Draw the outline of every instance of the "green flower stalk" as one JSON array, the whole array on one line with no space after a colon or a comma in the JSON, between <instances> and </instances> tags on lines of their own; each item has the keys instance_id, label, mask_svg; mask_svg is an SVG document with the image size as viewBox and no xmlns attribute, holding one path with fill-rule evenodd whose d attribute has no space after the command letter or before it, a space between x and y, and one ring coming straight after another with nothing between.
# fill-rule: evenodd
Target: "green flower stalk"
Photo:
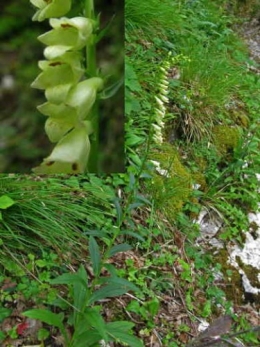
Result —
<instances>
[{"instance_id":1,"label":"green flower stalk","mask_svg":"<svg viewBox=\"0 0 260 347\"><path fill-rule=\"evenodd\" d=\"M165 104L168 103L169 100L166 95L168 94L168 84L169 86L168 77L168 70L170 66L170 64L169 60L165 60L160 68L159 85L158 83L159 89L159 95L155 96L156 106L154 114L154 121L152 125L153 129L153 138L154 142L158 144L162 144L163 140L163 134L162 134L164 126L164 117L166 112L166 108Z\"/></svg>"},{"instance_id":2,"label":"green flower stalk","mask_svg":"<svg viewBox=\"0 0 260 347\"><path fill-rule=\"evenodd\" d=\"M97 93L103 89L103 79L96 75L94 29L97 25L94 20L93 5L93 0L86 0L86 12L91 18L78 17L72 18L52 18L64 16L70 9L71 1L61 0L30 0L38 9L32 20L41 21L50 17L50 24L53 29L37 37L46 47L44 51L45 60L39 61L39 67L42 71L32 84L33 88L44 90L47 101L37 107L40 112L48 117L45 123L45 131L51 143L57 143L52 152L39 166L32 170L38 174L51 174L62 173L67 174L84 173L87 169L91 146L89 137L93 132L97 140L96 111L95 105L97 98ZM81 50L86 46L87 67L83 69L82 62L84 58ZM86 69L92 78L82 80Z\"/></svg>"}]
</instances>

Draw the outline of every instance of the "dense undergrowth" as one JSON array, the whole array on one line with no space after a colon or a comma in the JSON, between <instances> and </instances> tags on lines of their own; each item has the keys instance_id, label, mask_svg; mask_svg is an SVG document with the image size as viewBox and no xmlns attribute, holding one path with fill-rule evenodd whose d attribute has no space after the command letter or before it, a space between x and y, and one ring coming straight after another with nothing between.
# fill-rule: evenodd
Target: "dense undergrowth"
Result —
<instances>
[{"instance_id":1,"label":"dense undergrowth","mask_svg":"<svg viewBox=\"0 0 260 347\"><path fill-rule=\"evenodd\" d=\"M260 323L258 313L260 306L259 295L245 297L239 273L226 263L227 255L225 246L221 252L200 245L196 240L200 233L197 217L204 207L211 215L221 217L222 226L218 237L226 246L229 241L243 245L244 237L243 230L249 230L248 212L256 211L259 203L257 175L259 171L259 77L250 67L258 67L257 63L251 60L245 45L233 29L258 12L259 6L256 1L188 1L152 0L148 1L126 0L125 13L126 38L125 75L125 93L127 173L108 176L44 177L9 175L0 177L1 276L0 338L3 346L31 345L44 346L143 346L184 346L198 334L198 324L203 320L210 321L227 313L233 317L232 333L249 330L238 337L245 346L259 346L259 334L251 330ZM223 275L222 279L216 276L220 271ZM229 343L236 343L230 338Z\"/></svg>"}]
</instances>

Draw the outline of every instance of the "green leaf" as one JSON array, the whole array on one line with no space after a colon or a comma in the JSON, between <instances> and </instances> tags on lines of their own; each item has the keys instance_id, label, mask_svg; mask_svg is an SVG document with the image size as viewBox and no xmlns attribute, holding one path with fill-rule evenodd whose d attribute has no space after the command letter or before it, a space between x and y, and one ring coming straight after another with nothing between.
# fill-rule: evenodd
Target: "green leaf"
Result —
<instances>
[{"instance_id":1,"label":"green leaf","mask_svg":"<svg viewBox=\"0 0 260 347\"><path fill-rule=\"evenodd\" d=\"M116 198L113 200L115 207L116 211L117 219L118 224L120 225L123 217L122 207L121 206L118 198Z\"/></svg>"},{"instance_id":2,"label":"green leaf","mask_svg":"<svg viewBox=\"0 0 260 347\"><path fill-rule=\"evenodd\" d=\"M2 342L6 337L5 333L1 331L0 332L0 342Z\"/></svg>"},{"instance_id":3,"label":"green leaf","mask_svg":"<svg viewBox=\"0 0 260 347\"><path fill-rule=\"evenodd\" d=\"M97 301L101 300L105 298L112 297L120 296L124 294L129 290L125 288L118 288L113 285L107 285L98 290L93 293L89 300L89 305L90 305Z\"/></svg>"},{"instance_id":4,"label":"green leaf","mask_svg":"<svg viewBox=\"0 0 260 347\"><path fill-rule=\"evenodd\" d=\"M81 283L81 285L87 288L87 283L83 281L77 273L72 274L70 273L65 273L50 281L51 284L60 284L73 285L76 283Z\"/></svg>"},{"instance_id":5,"label":"green leaf","mask_svg":"<svg viewBox=\"0 0 260 347\"><path fill-rule=\"evenodd\" d=\"M127 331L131 330L134 326L134 323L126 321L115 321L117 322L113 322L107 323L106 327L110 329L108 329L111 333L114 329L116 331L120 330L121 331Z\"/></svg>"},{"instance_id":6,"label":"green leaf","mask_svg":"<svg viewBox=\"0 0 260 347\"><path fill-rule=\"evenodd\" d=\"M122 244L121 244L113 246L108 254L109 257L111 257L116 254L120 252L124 252L133 249L131 248L133 247L128 244L124 243Z\"/></svg>"},{"instance_id":7,"label":"green leaf","mask_svg":"<svg viewBox=\"0 0 260 347\"><path fill-rule=\"evenodd\" d=\"M99 32L95 40L95 43L97 43L107 34L111 27L113 21L115 17L115 15L113 15L106 26L101 30Z\"/></svg>"},{"instance_id":8,"label":"green leaf","mask_svg":"<svg viewBox=\"0 0 260 347\"><path fill-rule=\"evenodd\" d=\"M117 81L108 87L106 88L100 93L99 98L102 99L106 99L110 98L115 95L123 84L124 82L124 78L121 78L121 79Z\"/></svg>"},{"instance_id":9,"label":"green leaf","mask_svg":"<svg viewBox=\"0 0 260 347\"><path fill-rule=\"evenodd\" d=\"M152 316L158 315L157 314L158 312L160 307L160 303L158 299L156 298L153 299L145 303L145 305L144 305L147 310L151 315Z\"/></svg>"},{"instance_id":10,"label":"green leaf","mask_svg":"<svg viewBox=\"0 0 260 347\"><path fill-rule=\"evenodd\" d=\"M5 307L0 307L0 322L2 322L5 318L9 317L12 311L11 309L3 308Z\"/></svg>"},{"instance_id":11,"label":"green leaf","mask_svg":"<svg viewBox=\"0 0 260 347\"><path fill-rule=\"evenodd\" d=\"M29 310L22 313L22 315L26 316L26 317L39 320L49 325L52 325L58 328L62 331L64 330L63 323L63 315L61 314L57 314L53 313L50 311L42 309L32 309L34 310Z\"/></svg>"},{"instance_id":12,"label":"green leaf","mask_svg":"<svg viewBox=\"0 0 260 347\"><path fill-rule=\"evenodd\" d=\"M129 230L124 230L120 232L120 235L127 235L135 238L139 240L144 242L145 240L144 238L137 233L134 232Z\"/></svg>"},{"instance_id":13,"label":"green leaf","mask_svg":"<svg viewBox=\"0 0 260 347\"><path fill-rule=\"evenodd\" d=\"M104 264L104 269L105 267L111 276L115 276L116 278L117 274L117 270L113 264L109 264L108 263Z\"/></svg>"},{"instance_id":14,"label":"green leaf","mask_svg":"<svg viewBox=\"0 0 260 347\"><path fill-rule=\"evenodd\" d=\"M10 197L6 195L2 195L0 198L0 209L6 209L10 207L16 203L10 198Z\"/></svg>"},{"instance_id":15,"label":"green leaf","mask_svg":"<svg viewBox=\"0 0 260 347\"><path fill-rule=\"evenodd\" d=\"M85 309L84 315L89 324L98 331L99 334L101 335L102 339L107 340L108 338L105 327L106 326L105 322L102 317L100 313L100 312L97 311L97 309L88 307L88 308Z\"/></svg>"},{"instance_id":16,"label":"green leaf","mask_svg":"<svg viewBox=\"0 0 260 347\"><path fill-rule=\"evenodd\" d=\"M143 347L144 345L141 340L126 331L131 329L133 325L132 323L121 321L123 322L116 322L108 323L107 326L107 332L113 336L115 340L120 340L120 342L125 343L129 346L134 347Z\"/></svg>"},{"instance_id":17,"label":"green leaf","mask_svg":"<svg viewBox=\"0 0 260 347\"><path fill-rule=\"evenodd\" d=\"M87 329L89 330L85 330L85 332L76 337L75 340L71 346L72 347L90 347L97 346L96 344L102 339L99 333L96 331L92 329Z\"/></svg>"},{"instance_id":18,"label":"green leaf","mask_svg":"<svg viewBox=\"0 0 260 347\"><path fill-rule=\"evenodd\" d=\"M125 85L133 92L137 92L142 90L141 86L139 82L133 66L126 57L125 64L125 76L127 76L127 78L125 80Z\"/></svg>"},{"instance_id":19,"label":"green leaf","mask_svg":"<svg viewBox=\"0 0 260 347\"><path fill-rule=\"evenodd\" d=\"M104 232L99 230L91 230L84 232L85 235L94 236L101 238L103 238L107 237L107 233Z\"/></svg>"},{"instance_id":20,"label":"green leaf","mask_svg":"<svg viewBox=\"0 0 260 347\"><path fill-rule=\"evenodd\" d=\"M99 247L93 236L90 236L89 241L89 248L90 256L93 268L93 273L94 271L95 276L98 276L100 271L101 264L101 260Z\"/></svg>"},{"instance_id":21,"label":"green leaf","mask_svg":"<svg viewBox=\"0 0 260 347\"><path fill-rule=\"evenodd\" d=\"M113 284L117 287L121 286L127 288L129 290L135 291L139 291L139 288L131 282L123 278L117 277L110 277L106 279L106 282L109 284Z\"/></svg>"},{"instance_id":22,"label":"green leaf","mask_svg":"<svg viewBox=\"0 0 260 347\"><path fill-rule=\"evenodd\" d=\"M107 282L109 284L105 286L98 290L93 293L89 300L89 305L99 300L109 297L121 296L122 295L129 291L129 290L138 291L138 288L132 283L127 280L117 277L112 277L108 278L104 278L103 280Z\"/></svg>"},{"instance_id":23,"label":"green leaf","mask_svg":"<svg viewBox=\"0 0 260 347\"><path fill-rule=\"evenodd\" d=\"M75 308L76 308L73 313L73 316L74 326L76 326L81 317L81 312L83 312L87 304L90 294L90 292L87 285L87 274L85 268L81 265L78 270L77 274L81 280L80 282L74 282L73 299L74 299L73 303Z\"/></svg>"},{"instance_id":24,"label":"green leaf","mask_svg":"<svg viewBox=\"0 0 260 347\"><path fill-rule=\"evenodd\" d=\"M129 134L131 135L126 139L126 146L131 147L136 146L142 144L145 140L145 138L144 137L140 137L133 134Z\"/></svg>"}]
</instances>

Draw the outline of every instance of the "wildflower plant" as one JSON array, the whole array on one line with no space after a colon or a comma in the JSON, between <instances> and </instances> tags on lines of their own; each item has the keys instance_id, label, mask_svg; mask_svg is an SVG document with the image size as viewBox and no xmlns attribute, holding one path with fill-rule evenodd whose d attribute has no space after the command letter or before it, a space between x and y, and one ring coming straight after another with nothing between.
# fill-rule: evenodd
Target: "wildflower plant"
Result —
<instances>
[{"instance_id":1,"label":"wildflower plant","mask_svg":"<svg viewBox=\"0 0 260 347\"><path fill-rule=\"evenodd\" d=\"M166 108L165 103L166 105L169 101L167 96L169 91L168 90L169 83L168 78L168 73L172 60L171 53L169 53L168 57L164 60L159 68L160 70L158 88L159 86L159 93L155 97L156 105L154 115L154 119L152 124L153 132L153 139L156 144L163 144L163 129L165 124L164 119L166 112Z\"/></svg>"},{"instance_id":2,"label":"wildflower plant","mask_svg":"<svg viewBox=\"0 0 260 347\"><path fill-rule=\"evenodd\" d=\"M98 144L98 110L96 106L99 92L103 91L103 98L106 98L104 88L104 79L100 76L96 64L96 44L102 37L107 28L99 31L99 17L95 16L93 0L85 0L84 16L71 18L63 17L71 10L71 0L29 0L38 9L32 19L34 21L41 21L48 19L52 29L37 38L45 45L44 54L45 60L39 61L40 73L31 86L45 91L46 102L36 108L47 117L45 124L45 131L50 141L56 144L51 154L37 167L32 170L37 174L72 174L83 173L87 171L97 172ZM113 95L109 88L109 97ZM82 54L84 47L86 53ZM86 60L86 66L82 65Z\"/></svg>"}]
</instances>

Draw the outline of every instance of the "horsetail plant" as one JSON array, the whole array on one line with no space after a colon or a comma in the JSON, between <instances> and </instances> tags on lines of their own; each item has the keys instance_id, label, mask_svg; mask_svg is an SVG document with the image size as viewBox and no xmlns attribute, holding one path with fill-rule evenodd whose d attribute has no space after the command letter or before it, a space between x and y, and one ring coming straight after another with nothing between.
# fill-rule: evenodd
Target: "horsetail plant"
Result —
<instances>
[{"instance_id":1,"label":"horsetail plant","mask_svg":"<svg viewBox=\"0 0 260 347\"><path fill-rule=\"evenodd\" d=\"M37 107L42 114L48 117L45 123L45 131L50 141L56 144L51 154L37 167L32 170L37 174L72 174L83 173L87 171L97 172L98 144L98 110L96 106L98 94L104 88L104 80L98 74L96 63L96 44L102 36L99 32L99 17L95 17L93 0L85 0L85 17L66 18L62 16L68 13L71 7L71 0L29 0L38 9L32 19L34 21L42 21L48 18L52 30L37 37L46 47L43 52L46 60L38 61L41 72L31 85L31 87L44 90L47 101ZM86 61L86 67L81 63ZM82 49L86 47L85 54Z\"/></svg>"}]
</instances>

